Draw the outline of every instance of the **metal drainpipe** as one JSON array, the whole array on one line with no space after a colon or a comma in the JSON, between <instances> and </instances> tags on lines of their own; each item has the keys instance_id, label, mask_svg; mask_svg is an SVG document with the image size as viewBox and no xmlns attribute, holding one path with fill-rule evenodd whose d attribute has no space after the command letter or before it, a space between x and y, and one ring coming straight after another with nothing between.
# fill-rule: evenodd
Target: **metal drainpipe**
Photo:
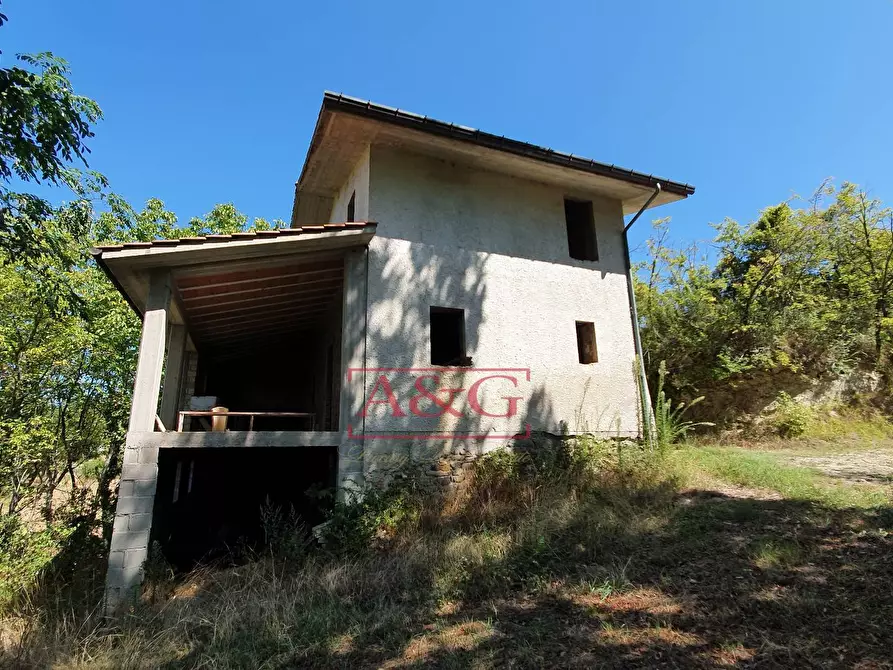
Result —
<instances>
[{"instance_id":1,"label":"metal drainpipe","mask_svg":"<svg viewBox=\"0 0 893 670\"><path fill-rule=\"evenodd\" d=\"M639 323L630 256L627 232L662 191L661 185L657 182L654 192L625 227L623 231L623 237L630 309L634 339L634 345L639 364L640 388L640 400L643 418L643 431L649 446L653 447L653 437L654 423L651 413L650 398L645 370L644 357L640 334Z\"/></svg>"}]
</instances>

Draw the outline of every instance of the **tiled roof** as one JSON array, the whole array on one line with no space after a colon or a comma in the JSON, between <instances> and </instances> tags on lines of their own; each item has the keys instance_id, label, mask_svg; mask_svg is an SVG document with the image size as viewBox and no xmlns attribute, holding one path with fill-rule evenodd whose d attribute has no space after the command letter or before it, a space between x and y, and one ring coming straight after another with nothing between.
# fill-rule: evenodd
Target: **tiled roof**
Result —
<instances>
[{"instance_id":1,"label":"tiled roof","mask_svg":"<svg viewBox=\"0 0 893 670\"><path fill-rule=\"evenodd\" d=\"M258 239L266 239L326 232L334 232L347 229L360 229L377 226L376 222L367 221L353 222L330 223L315 225L306 225L298 227L236 233L186 237L174 239L161 239L148 242L129 242L120 244L98 245L90 251L95 255L108 251L116 251L130 249L165 248L180 246L202 245L207 242L216 242L243 241Z\"/></svg>"}]
</instances>

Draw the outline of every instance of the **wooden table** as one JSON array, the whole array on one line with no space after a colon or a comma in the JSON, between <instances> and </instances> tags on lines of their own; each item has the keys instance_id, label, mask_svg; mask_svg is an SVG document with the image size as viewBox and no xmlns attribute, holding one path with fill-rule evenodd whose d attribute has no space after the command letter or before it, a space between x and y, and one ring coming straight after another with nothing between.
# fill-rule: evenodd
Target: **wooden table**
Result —
<instances>
[{"instance_id":1,"label":"wooden table","mask_svg":"<svg viewBox=\"0 0 893 670\"><path fill-rule=\"evenodd\" d=\"M303 412L241 411L228 411L224 412L202 411L191 411L180 411L177 429L177 432L183 432L186 417L216 417L245 416L249 416L249 431L254 430L254 421L255 417L296 418L310 419L310 430L315 430L315 413Z\"/></svg>"}]
</instances>

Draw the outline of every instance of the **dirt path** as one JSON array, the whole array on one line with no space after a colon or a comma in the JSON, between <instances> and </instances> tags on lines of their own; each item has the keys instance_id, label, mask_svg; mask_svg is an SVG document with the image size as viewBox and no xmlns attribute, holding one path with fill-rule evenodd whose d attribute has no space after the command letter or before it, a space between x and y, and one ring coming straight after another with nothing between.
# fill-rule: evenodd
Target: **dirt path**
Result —
<instances>
[{"instance_id":1,"label":"dirt path","mask_svg":"<svg viewBox=\"0 0 893 670\"><path fill-rule=\"evenodd\" d=\"M893 450L885 449L819 456L793 456L783 459L785 463L796 466L816 469L828 476L852 482L882 484L893 484Z\"/></svg>"}]
</instances>

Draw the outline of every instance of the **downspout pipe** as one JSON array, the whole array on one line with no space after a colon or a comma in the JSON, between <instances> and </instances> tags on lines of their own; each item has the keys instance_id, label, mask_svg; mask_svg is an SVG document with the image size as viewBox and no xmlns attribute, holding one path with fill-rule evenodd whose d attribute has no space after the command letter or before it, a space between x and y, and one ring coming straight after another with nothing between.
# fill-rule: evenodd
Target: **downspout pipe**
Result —
<instances>
[{"instance_id":1,"label":"downspout pipe","mask_svg":"<svg viewBox=\"0 0 893 670\"><path fill-rule=\"evenodd\" d=\"M658 196L662 190L661 184L657 182L653 193L624 228L623 237L627 283L635 351L638 363L640 402L642 409L643 432L649 447L653 447L653 435L655 424L651 411L650 398L645 370L643 349L640 335L639 320L635 295L628 237L628 231Z\"/></svg>"}]
</instances>

